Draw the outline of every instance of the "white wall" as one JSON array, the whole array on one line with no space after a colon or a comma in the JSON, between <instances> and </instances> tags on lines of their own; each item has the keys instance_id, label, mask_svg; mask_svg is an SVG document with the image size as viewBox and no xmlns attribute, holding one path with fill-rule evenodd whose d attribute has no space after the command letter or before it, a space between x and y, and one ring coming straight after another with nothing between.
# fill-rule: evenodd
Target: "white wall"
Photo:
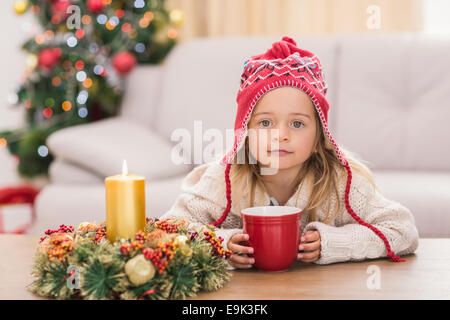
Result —
<instances>
[{"instance_id":1,"label":"white wall","mask_svg":"<svg viewBox=\"0 0 450 320\"><path fill-rule=\"evenodd\" d=\"M26 56L20 49L21 44L29 37L23 26L35 21L30 12L22 15L17 15L13 9L14 0L1 0L0 3L0 130L9 129L20 127L24 124L23 115L23 107L12 108L7 101L8 95L12 92L14 92L25 69L25 60ZM16 165L6 148L0 148L0 188L11 185L15 185L21 181L18 177L16 171Z\"/></svg>"},{"instance_id":2,"label":"white wall","mask_svg":"<svg viewBox=\"0 0 450 320\"><path fill-rule=\"evenodd\" d=\"M424 32L429 34L444 35L450 35L450 21L449 17L450 13L450 0L425 0L424 3Z\"/></svg>"},{"instance_id":3,"label":"white wall","mask_svg":"<svg viewBox=\"0 0 450 320\"><path fill-rule=\"evenodd\" d=\"M29 37L24 29L24 25L29 24L35 21L30 11L22 15L17 15L13 9L14 0L2 0L0 3L0 92L0 130L18 127L23 124L23 111L21 107L13 108L7 102L8 93L14 92L25 69L25 60L26 56L20 48L21 44Z\"/></svg>"}]
</instances>

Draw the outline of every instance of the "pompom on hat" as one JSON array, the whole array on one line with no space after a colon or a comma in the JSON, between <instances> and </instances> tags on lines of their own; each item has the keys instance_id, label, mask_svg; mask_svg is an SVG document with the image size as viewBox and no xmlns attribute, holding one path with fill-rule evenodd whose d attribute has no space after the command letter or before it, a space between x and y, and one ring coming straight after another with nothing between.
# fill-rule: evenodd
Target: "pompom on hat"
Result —
<instances>
[{"instance_id":1,"label":"pompom on hat","mask_svg":"<svg viewBox=\"0 0 450 320\"><path fill-rule=\"evenodd\" d=\"M352 209L349 202L349 194L352 177L350 165L334 140L328 127L328 117L329 105L326 99L327 86L321 64L317 56L309 51L298 48L296 43L292 38L284 36L281 41L277 41L263 54L252 56L244 62L244 67L236 100L238 105L234 129L234 143L232 149L228 151L220 162L222 165L226 165L225 176L227 205L220 219L210 224L219 226L224 222L231 208L231 186L229 174L233 159L244 144L247 133L248 122L257 103L266 92L284 86L296 87L307 94L310 98L320 119L326 138L326 144L329 149L333 149L335 154L348 173L345 195L345 203L348 213L360 224L372 230L382 239L387 249L387 256L395 262L406 261L399 257L392 251L389 243L384 234L374 226L363 221Z\"/></svg>"}]
</instances>

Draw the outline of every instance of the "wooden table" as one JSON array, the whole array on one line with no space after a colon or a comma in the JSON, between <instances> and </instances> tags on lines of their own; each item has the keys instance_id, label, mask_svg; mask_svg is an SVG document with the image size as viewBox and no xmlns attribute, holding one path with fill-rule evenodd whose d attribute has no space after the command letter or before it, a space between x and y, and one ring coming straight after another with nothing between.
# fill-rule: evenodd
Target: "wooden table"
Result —
<instances>
[{"instance_id":1,"label":"wooden table","mask_svg":"<svg viewBox=\"0 0 450 320\"><path fill-rule=\"evenodd\" d=\"M251 300L262 299L268 300L275 299L289 300L312 299L444 299L450 299L450 237L441 239L421 239L419 247L415 254L406 257L406 262L398 263L391 262L387 259L370 260L362 262L342 263L327 265L306 264L297 262L286 272L276 273L266 273L253 269L232 271L232 278L221 290L211 293L200 293L195 299L207 300L216 299L247 299ZM30 273L33 256L39 242L39 236L21 235L0 235L0 299L42 299L28 292L26 288L33 280ZM379 290L375 282L368 280L376 277L372 270L379 271Z\"/></svg>"}]
</instances>

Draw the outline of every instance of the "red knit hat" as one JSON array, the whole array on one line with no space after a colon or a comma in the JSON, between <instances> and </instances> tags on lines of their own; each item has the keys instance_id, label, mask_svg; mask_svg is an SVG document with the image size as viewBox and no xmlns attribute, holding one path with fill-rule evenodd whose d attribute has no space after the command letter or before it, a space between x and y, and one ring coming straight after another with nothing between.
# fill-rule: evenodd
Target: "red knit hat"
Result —
<instances>
[{"instance_id":1,"label":"red knit hat","mask_svg":"<svg viewBox=\"0 0 450 320\"><path fill-rule=\"evenodd\" d=\"M345 203L348 212L358 223L371 229L383 240L387 249L387 256L396 262L403 261L391 249L388 241L382 232L375 227L363 221L352 209L349 202L349 195L352 173L348 162L331 135L328 126L328 117L329 105L325 97L327 89L321 64L317 56L306 50L298 48L296 42L291 38L286 36L280 41L276 42L263 54L252 56L245 61L240 86L237 97L238 106L234 130L235 139L233 147L224 157L221 161L221 165L226 165L225 175L227 206L219 220L211 223L216 226L221 225L226 218L231 208L231 188L229 173L234 157L244 144L247 133L247 125L256 104L266 92L282 86L297 87L308 95L313 103L321 121L322 127L328 138L326 142L328 147L333 149L341 164L347 169L348 175L345 196Z\"/></svg>"}]
</instances>

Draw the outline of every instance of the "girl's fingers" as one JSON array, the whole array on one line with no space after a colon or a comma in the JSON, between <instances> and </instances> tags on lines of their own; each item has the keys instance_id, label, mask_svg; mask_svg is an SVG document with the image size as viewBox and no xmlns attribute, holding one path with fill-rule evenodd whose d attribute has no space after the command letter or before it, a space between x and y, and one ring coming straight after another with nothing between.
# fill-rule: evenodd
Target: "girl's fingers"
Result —
<instances>
[{"instance_id":1,"label":"girl's fingers","mask_svg":"<svg viewBox=\"0 0 450 320\"><path fill-rule=\"evenodd\" d=\"M312 231L308 231L304 234L303 238L305 239L304 242L313 242L319 240L320 240L320 233L316 230Z\"/></svg>"},{"instance_id":2,"label":"girl's fingers","mask_svg":"<svg viewBox=\"0 0 450 320\"><path fill-rule=\"evenodd\" d=\"M307 252L303 254L303 259L307 259L306 260L310 259L314 259L314 260L318 259L319 255L320 255L320 251L319 250L315 250L317 251Z\"/></svg>"},{"instance_id":3,"label":"girl's fingers","mask_svg":"<svg viewBox=\"0 0 450 320\"><path fill-rule=\"evenodd\" d=\"M244 265L252 264L254 263L254 259L249 257L236 255L237 254L232 254L230 258L231 261L240 264L246 264Z\"/></svg>"},{"instance_id":4,"label":"girl's fingers","mask_svg":"<svg viewBox=\"0 0 450 320\"><path fill-rule=\"evenodd\" d=\"M309 260L301 260L301 262L306 263L311 263L316 261L318 259L311 259Z\"/></svg>"},{"instance_id":5,"label":"girl's fingers","mask_svg":"<svg viewBox=\"0 0 450 320\"><path fill-rule=\"evenodd\" d=\"M320 245L321 245L320 241L314 241L316 242L304 243L300 243L299 248L299 250L309 251L313 251L318 250L320 249Z\"/></svg>"},{"instance_id":6,"label":"girl's fingers","mask_svg":"<svg viewBox=\"0 0 450 320\"><path fill-rule=\"evenodd\" d=\"M234 243L238 243L243 242L248 240L248 236L247 234L243 234L237 233L239 234L234 234L231 239L232 241L230 242Z\"/></svg>"},{"instance_id":7,"label":"girl's fingers","mask_svg":"<svg viewBox=\"0 0 450 320\"><path fill-rule=\"evenodd\" d=\"M231 243L228 247L228 249L232 251L233 253L237 253L252 254L253 252L253 248L251 247L244 246L233 243Z\"/></svg>"},{"instance_id":8,"label":"girl's fingers","mask_svg":"<svg viewBox=\"0 0 450 320\"><path fill-rule=\"evenodd\" d=\"M315 250L315 251L303 253L298 255L297 258L297 260L299 260L303 262L311 262L315 261L319 258L320 252L320 250Z\"/></svg>"}]
</instances>

